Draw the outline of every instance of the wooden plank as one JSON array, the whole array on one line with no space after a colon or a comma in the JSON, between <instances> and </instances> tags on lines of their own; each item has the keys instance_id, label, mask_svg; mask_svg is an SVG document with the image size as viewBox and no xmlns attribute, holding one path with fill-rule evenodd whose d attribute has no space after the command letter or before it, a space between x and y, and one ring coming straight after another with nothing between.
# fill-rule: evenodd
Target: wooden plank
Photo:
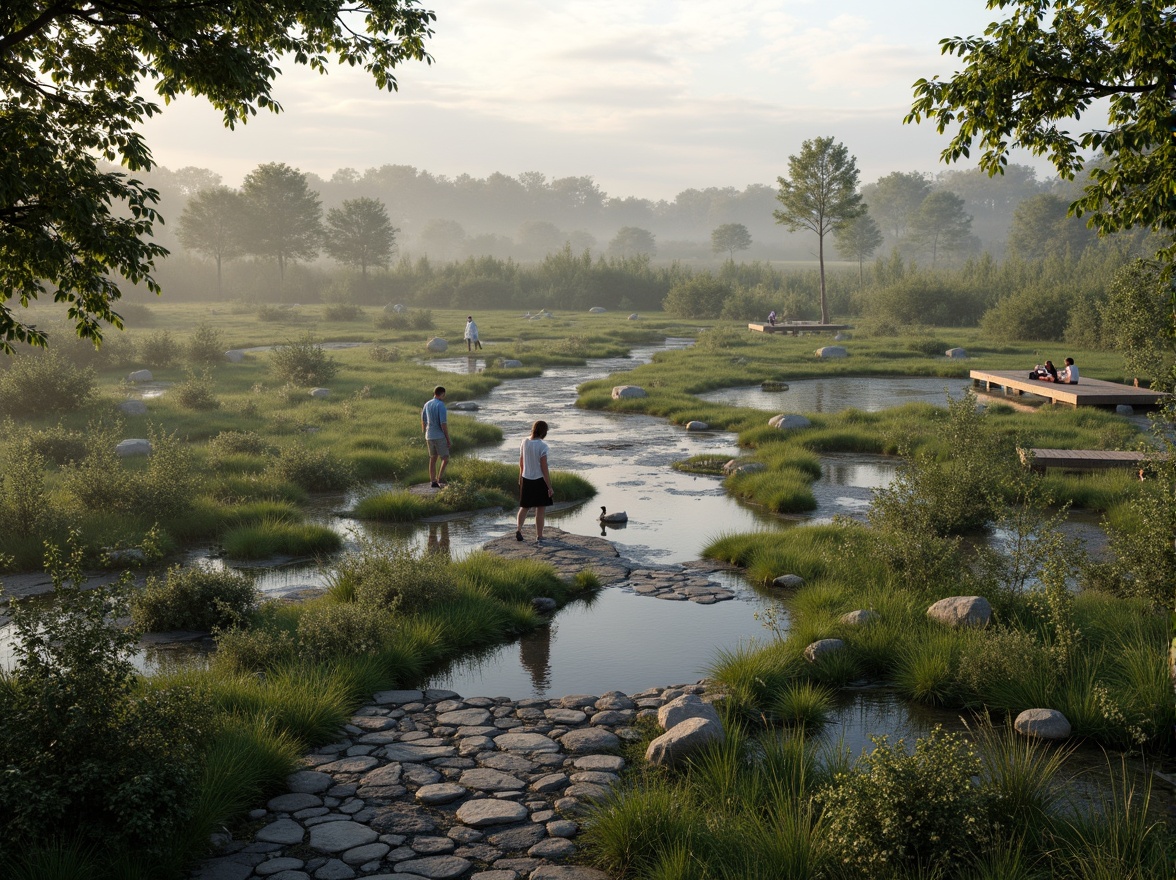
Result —
<instances>
[{"instance_id":1,"label":"wooden plank","mask_svg":"<svg viewBox=\"0 0 1176 880\"><path fill-rule=\"evenodd\" d=\"M851 324L822 324L814 322L788 322L773 324L752 322L747 325L749 330L771 334L776 333L785 333L793 335L797 335L802 332L812 332L817 333L834 332L853 329Z\"/></svg>"},{"instance_id":2,"label":"wooden plank","mask_svg":"<svg viewBox=\"0 0 1176 880\"><path fill-rule=\"evenodd\" d=\"M1027 379L1028 371L993 371L971 370L969 375L975 385L984 385L989 392L995 386L1003 388L1006 394L1011 393L1018 395L1030 394L1048 399L1053 403L1060 403L1073 406L1111 406L1122 405L1152 407L1159 406L1169 394L1091 378L1083 377L1078 384L1071 385Z\"/></svg>"},{"instance_id":3,"label":"wooden plank","mask_svg":"<svg viewBox=\"0 0 1176 880\"><path fill-rule=\"evenodd\" d=\"M1059 468L1071 470L1096 470L1114 468L1137 468L1147 461L1155 459L1163 454L1153 451L1083 450L1037 448L1019 448L1018 452L1022 463L1037 471L1044 471L1049 468Z\"/></svg>"}]
</instances>

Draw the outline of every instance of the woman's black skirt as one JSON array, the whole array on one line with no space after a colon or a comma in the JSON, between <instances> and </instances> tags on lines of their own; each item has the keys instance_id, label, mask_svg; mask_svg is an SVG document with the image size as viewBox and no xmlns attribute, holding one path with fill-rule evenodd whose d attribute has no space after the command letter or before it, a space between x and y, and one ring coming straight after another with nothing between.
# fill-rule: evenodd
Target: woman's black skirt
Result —
<instances>
[{"instance_id":1,"label":"woman's black skirt","mask_svg":"<svg viewBox=\"0 0 1176 880\"><path fill-rule=\"evenodd\" d=\"M552 498L548 493L546 481L540 477L539 479L522 479L520 487L520 507L526 508L543 507L552 504Z\"/></svg>"}]
</instances>

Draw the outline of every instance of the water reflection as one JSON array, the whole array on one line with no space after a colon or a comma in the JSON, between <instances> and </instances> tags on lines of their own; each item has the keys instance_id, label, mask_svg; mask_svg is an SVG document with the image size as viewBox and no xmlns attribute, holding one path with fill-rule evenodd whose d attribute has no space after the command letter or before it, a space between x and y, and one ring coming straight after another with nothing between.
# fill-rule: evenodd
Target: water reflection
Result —
<instances>
[{"instance_id":1,"label":"water reflection","mask_svg":"<svg viewBox=\"0 0 1176 880\"><path fill-rule=\"evenodd\" d=\"M834 413L850 408L871 412L915 402L944 406L949 395L955 400L971 387L971 379L897 377L836 377L796 380L784 392L767 392L756 386L723 389L698 395L702 400L777 412L807 412Z\"/></svg>"}]
</instances>

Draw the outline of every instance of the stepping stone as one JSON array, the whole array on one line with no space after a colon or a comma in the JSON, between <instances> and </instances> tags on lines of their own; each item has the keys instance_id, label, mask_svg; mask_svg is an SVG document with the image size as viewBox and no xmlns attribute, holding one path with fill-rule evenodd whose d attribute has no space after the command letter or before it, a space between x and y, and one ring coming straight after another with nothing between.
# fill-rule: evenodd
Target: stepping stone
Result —
<instances>
[{"instance_id":1,"label":"stepping stone","mask_svg":"<svg viewBox=\"0 0 1176 880\"><path fill-rule=\"evenodd\" d=\"M574 754L592 753L619 748L620 742L617 736L610 731L599 728L584 728L568 732L559 740L565 751Z\"/></svg>"},{"instance_id":2,"label":"stepping stone","mask_svg":"<svg viewBox=\"0 0 1176 880\"><path fill-rule=\"evenodd\" d=\"M492 825L507 824L521 821L529 815L526 807L516 802L491 798L484 798L465 802L457 811L457 819L463 824L478 828Z\"/></svg>"},{"instance_id":3,"label":"stepping stone","mask_svg":"<svg viewBox=\"0 0 1176 880\"><path fill-rule=\"evenodd\" d=\"M424 805L435 805L449 803L468 794L468 789L456 783L440 783L423 786L416 792L416 799Z\"/></svg>"},{"instance_id":4,"label":"stepping stone","mask_svg":"<svg viewBox=\"0 0 1176 880\"><path fill-rule=\"evenodd\" d=\"M291 819L282 818L262 828L255 836L256 840L267 843L289 845L301 843L305 834L303 826Z\"/></svg>"},{"instance_id":5,"label":"stepping stone","mask_svg":"<svg viewBox=\"0 0 1176 880\"><path fill-rule=\"evenodd\" d=\"M310 846L322 852L331 853L338 853L377 841L378 833L368 826L352 821L342 821L340 822L331 822L314 826L310 831Z\"/></svg>"},{"instance_id":6,"label":"stepping stone","mask_svg":"<svg viewBox=\"0 0 1176 880\"><path fill-rule=\"evenodd\" d=\"M558 752L560 748L553 740L540 734L532 733L508 733L496 737L494 741L498 750L528 753Z\"/></svg>"},{"instance_id":7,"label":"stepping stone","mask_svg":"<svg viewBox=\"0 0 1176 880\"><path fill-rule=\"evenodd\" d=\"M527 786L523 781L513 776L494 769L484 768L479 768L464 771L460 778L460 784L470 789L489 792L516 791L523 790Z\"/></svg>"}]
</instances>

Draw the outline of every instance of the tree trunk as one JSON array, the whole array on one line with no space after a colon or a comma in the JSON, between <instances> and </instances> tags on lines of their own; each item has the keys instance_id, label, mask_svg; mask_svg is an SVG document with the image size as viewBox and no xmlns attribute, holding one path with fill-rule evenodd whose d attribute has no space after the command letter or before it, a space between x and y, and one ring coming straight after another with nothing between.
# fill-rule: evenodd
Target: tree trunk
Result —
<instances>
[{"instance_id":1,"label":"tree trunk","mask_svg":"<svg viewBox=\"0 0 1176 880\"><path fill-rule=\"evenodd\" d=\"M222 281L222 259L220 254L218 253L216 257L217 269L217 289L218 299L223 298Z\"/></svg>"},{"instance_id":2,"label":"tree trunk","mask_svg":"<svg viewBox=\"0 0 1176 880\"><path fill-rule=\"evenodd\" d=\"M826 294L826 285L824 261L823 246L823 233L818 233L819 243L820 288L821 324L829 324Z\"/></svg>"}]
</instances>

